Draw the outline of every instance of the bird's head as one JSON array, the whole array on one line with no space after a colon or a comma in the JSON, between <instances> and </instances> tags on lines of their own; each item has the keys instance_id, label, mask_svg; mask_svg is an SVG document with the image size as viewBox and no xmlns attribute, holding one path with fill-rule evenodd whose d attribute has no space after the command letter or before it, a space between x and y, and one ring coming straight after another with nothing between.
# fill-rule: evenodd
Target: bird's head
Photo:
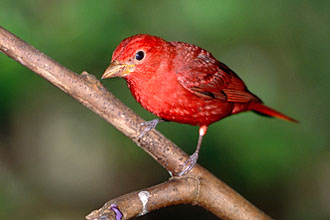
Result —
<instances>
[{"instance_id":1,"label":"bird's head","mask_svg":"<svg viewBox=\"0 0 330 220\"><path fill-rule=\"evenodd\" d=\"M111 64L105 71L102 76L102 79L109 78L117 77L121 77L128 78L135 74L142 73L147 74L149 70L155 69L160 62L160 57L163 52L163 47L169 43L158 37L145 34L138 34L125 39L120 43L114 51L112 57Z\"/></svg>"}]
</instances>

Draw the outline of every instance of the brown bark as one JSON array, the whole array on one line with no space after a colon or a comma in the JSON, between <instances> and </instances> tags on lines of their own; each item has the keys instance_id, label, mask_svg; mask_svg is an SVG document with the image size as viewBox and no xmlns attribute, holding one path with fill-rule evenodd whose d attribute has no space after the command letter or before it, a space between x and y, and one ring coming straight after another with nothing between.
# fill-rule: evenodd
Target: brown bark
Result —
<instances>
[{"instance_id":1,"label":"brown bark","mask_svg":"<svg viewBox=\"0 0 330 220\"><path fill-rule=\"evenodd\" d=\"M102 84L94 76L84 72L79 75L64 67L22 40L4 29L0 25L0 51L7 55L31 70L68 94L103 118L131 139L165 168L175 176L180 172L184 162L188 157L183 151L157 131L153 129L140 140L136 137L143 128L140 124L144 121L104 88ZM182 204L200 205L222 219L235 219L239 220L258 219L272 219L259 210L236 192L201 166L196 165L188 174L182 177L175 177L164 183L136 192L130 193L109 201L100 209L87 216L88 219L116 219L111 205L115 204L123 215L123 219L128 219L143 213L171 205ZM149 195L140 197L138 196L140 191L143 191L142 195ZM144 207L141 202L146 202Z\"/></svg>"}]
</instances>

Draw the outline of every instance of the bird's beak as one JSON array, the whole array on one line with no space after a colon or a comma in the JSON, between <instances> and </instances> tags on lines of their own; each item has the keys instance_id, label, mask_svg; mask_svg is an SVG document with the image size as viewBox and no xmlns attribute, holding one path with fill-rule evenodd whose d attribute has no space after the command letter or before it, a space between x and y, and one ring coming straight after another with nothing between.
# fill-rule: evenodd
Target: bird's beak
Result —
<instances>
[{"instance_id":1,"label":"bird's beak","mask_svg":"<svg viewBox=\"0 0 330 220\"><path fill-rule=\"evenodd\" d=\"M133 64L122 64L115 60L110 65L105 71L102 76L101 79L111 78L116 77L122 77L126 76L131 73L134 69L135 65Z\"/></svg>"}]
</instances>

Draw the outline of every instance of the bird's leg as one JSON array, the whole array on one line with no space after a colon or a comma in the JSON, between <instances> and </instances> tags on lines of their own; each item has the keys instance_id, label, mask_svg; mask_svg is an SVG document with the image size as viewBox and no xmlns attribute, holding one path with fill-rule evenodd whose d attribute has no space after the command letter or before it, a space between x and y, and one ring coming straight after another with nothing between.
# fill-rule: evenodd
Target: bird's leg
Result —
<instances>
[{"instance_id":1,"label":"bird's leg","mask_svg":"<svg viewBox=\"0 0 330 220\"><path fill-rule=\"evenodd\" d=\"M177 175L182 176L186 174L194 167L197 162L199 156L199 152L202 142L203 138L206 133L207 129L207 127L208 126L204 125L200 127L199 132L199 136L197 146L195 151L184 164L184 165L181 172Z\"/></svg>"},{"instance_id":2,"label":"bird's leg","mask_svg":"<svg viewBox=\"0 0 330 220\"><path fill-rule=\"evenodd\" d=\"M147 133L148 133L151 129L156 128L156 127L159 122L163 122L166 120L160 119L152 119L154 120L146 121L141 123L141 126L145 126L144 130L139 134L138 139L140 139Z\"/></svg>"}]
</instances>

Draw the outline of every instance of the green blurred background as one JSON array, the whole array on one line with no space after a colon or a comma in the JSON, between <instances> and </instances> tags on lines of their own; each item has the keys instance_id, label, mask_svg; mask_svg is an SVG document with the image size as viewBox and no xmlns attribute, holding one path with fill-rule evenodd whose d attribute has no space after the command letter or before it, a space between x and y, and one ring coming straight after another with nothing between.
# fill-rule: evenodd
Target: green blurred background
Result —
<instances>
[{"instance_id":1,"label":"green blurred background","mask_svg":"<svg viewBox=\"0 0 330 220\"><path fill-rule=\"evenodd\" d=\"M183 41L195 44L208 50L238 73L251 90L267 104L301 121L301 124L293 124L248 113L232 116L212 125L204 140L199 162L257 206L276 219L330 219L330 41L330 1L311 1L303 0L281 1L241 0L219 1L179 0L175 1L79 0L2 0L0 8L0 25L4 27L67 67L78 73L85 70L99 78L109 63L112 52L122 39L137 33L147 33L160 36L168 40ZM96 115L38 76L4 55L0 53L0 219L71 219L82 219L91 211L102 206L104 202L119 195L159 183L169 178L168 173L126 137ZM197 139L197 127L172 123L163 123L157 128L189 154L193 152ZM139 219L218 219L201 208L181 205L156 211ZM145 119L156 118L138 105L132 97L123 79L114 79L101 82L121 100Z\"/></svg>"}]
</instances>

